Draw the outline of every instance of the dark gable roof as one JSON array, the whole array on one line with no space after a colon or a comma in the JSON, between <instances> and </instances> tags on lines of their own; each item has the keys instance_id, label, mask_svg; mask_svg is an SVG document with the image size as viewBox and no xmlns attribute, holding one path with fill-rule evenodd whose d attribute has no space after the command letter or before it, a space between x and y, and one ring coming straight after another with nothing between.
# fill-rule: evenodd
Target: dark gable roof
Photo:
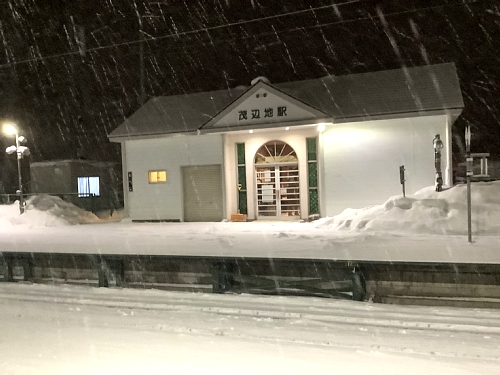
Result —
<instances>
[{"instance_id":1,"label":"dark gable roof","mask_svg":"<svg viewBox=\"0 0 500 375\"><path fill-rule=\"evenodd\" d=\"M313 106L331 114L335 122L340 122L344 119L361 118L407 113L417 113L442 110L462 109L464 106L455 65L451 63L359 74L342 76L329 76L319 79L310 80L299 82L283 83L276 86Z\"/></svg>"},{"instance_id":2,"label":"dark gable roof","mask_svg":"<svg viewBox=\"0 0 500 375\"><path fill-rule=\"evenodd\" d=\"M220 110L239 97L247 88L238 88L234 89L172 96L165 97L165 96L152 98L109 135L110 138L121 137L148 136L167 134L174 134L194 132L202 125L208 121L217 114Z\"/></svg>"},{"instance_id":3,"label":"dark gable roof","mask_svg":"<svg viewBox=\"0 0 500 375\"><path fill-rule=\"evenodd\" d=\"M332 116L334 122L367 120L371 118L401 114L420 114L437 111L460 111L464 106L455 65L451 63L342 76L328 76L322 78L284 83L273 85L278 89ZM150 136L165 134L174 134L194 132L247 91L244 87L234 89L152 98L108 136L113 140L125 137Z\"/></svg>"}]
</instances>

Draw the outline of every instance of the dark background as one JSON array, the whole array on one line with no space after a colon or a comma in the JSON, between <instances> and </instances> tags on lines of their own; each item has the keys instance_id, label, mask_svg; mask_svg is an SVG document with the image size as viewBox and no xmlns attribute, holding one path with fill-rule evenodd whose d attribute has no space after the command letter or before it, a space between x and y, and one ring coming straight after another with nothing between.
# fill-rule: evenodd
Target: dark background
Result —
<instances>
[{"instance_id":1,"label":"dark background","mask_svg":"<svg viewBox=\"0 0 500 375\"><path fill-rule=\"evenodd\" d=\"M89 159L120 161L119 145L108 142L107 135L140 106L140 40L143 35L145 97L189 93L247 85L257 76L266 76L273 83L321 77L327 75L342 75L454 61L457 67L465 104L463 113L454 126L453 151L455 163L463 161L463 136L465 125L472 125L472 152L490 152L493 159L500 159L500 129L498 125L500 110L500 76L498 55L500 51L500 6L498 1L312 1L290 0L275 1L241 0L184 1L108 0L97 1L25 0L0 0L0 120L14 120L20 128L20 133L28 138L32 161L85 157ZM2 151L0 157L0 192L15 192L15 156L8 156ZM0 144L3 149L13 141L1 135Z\"/></svg>"}]
</instances>

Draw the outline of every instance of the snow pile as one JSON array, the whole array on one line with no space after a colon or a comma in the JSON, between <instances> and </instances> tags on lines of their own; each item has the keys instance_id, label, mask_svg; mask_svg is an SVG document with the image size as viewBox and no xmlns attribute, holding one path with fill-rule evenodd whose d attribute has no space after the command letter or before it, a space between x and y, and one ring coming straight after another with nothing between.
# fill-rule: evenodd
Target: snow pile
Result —
<instances>
[{"instance_id":1,"label":"snow pile","mask_svg":"<svg viewBox=\"0 0 500 375\"><path fill-rule=\"evenodd\" d=\"M26 202L26 207L24 215L19 215L19 209L18 202L8 206L1 206L0 213L0 223L10 223L16 225L27 225L31 227L56 227L79 224L83 224L99 222L100 220L97 216L57 197L48 195L39 195L29 198Z\"/></svg>"},{"instance_id":2,"label":"snow pile","mask_svg":"<svg viewBox=\"0 0 500 375\"><path fill-rule=\"evenodd\" d=\"M320 228L339 233L368 233L373 232L407 234L431 234L462 235L467 233L467 208L466 185L459 185L437 194L432 187L425 188L410 197L392 196L384 204L358 209L348 209L334 217L321 219L312 224L311 228ZM19 215L18 204L0 207L0 225L22 224L31 227L54 227L70 225L116 221L123 219L123 211L105 212L95 215L57 197L46 195L31 197L27 202L25 215ZM474 235L497 235L500 231L500 181L480 182L472 184L472 230ZM211 226L203 231L218 231L222 228Z\"/></svg>"},{"instance_id":3,"label":"snow pile","mask_svg":"<svg viewBox=\"0 0 500 375\"><path fill-rule=\"evenodd\" d=\"M424 188L412 196L394 196L387 200L384 204L360 209L349 209L331 218L320 219L316 227L327 227L338 231L361 232L365 231L406 233L417 234L462 234L467 233L467 208L466 185L459 185L442 192L435 192L433 187ZM472 184L471 190L472 204L472 231L476 234L498 234L500 230L500 181L480 182Z\"/></svg>"}]
</instances>

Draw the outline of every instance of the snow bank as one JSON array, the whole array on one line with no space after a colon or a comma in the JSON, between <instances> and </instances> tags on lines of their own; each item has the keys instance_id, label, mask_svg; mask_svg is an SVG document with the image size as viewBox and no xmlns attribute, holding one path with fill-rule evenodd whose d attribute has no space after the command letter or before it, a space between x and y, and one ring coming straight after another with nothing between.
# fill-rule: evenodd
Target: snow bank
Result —
<instances>
[{"instance_id":1,"label":"snow bank","mask_svg":"<svg viewBox=\"0 0 500 375\"><path fill-rule=\"evenodd\" d=\"M394 196L388 199L384 204L360 209L348 209L335 217L321 219L310 227L323 228L339 233L375 232L405 234L458 234L462 235L467 233L467 214L466 185L459 185L437 194L432 187L425 188L410 197ZM0 206L0 225L25 225L31 227L54 227L79 224L98 223L122 220L123 211L97 213L97 216L57 197L46 195L31 197L27 202L25 215L19 215L18 205ZM493 235L500 233L500 181L480 182L472 184L472 229L474 234ZM221 230L217 225L209 230Z\"/></svg>"},{"instance_id":2,"label":"snow bank","mask_svg":"<svg viewBox=\"0 0 500 375\"><path fill-rule=\"evenodd\" d=\"M384 204L360 209L348 209L334 217L322 219L318 222L317 227L327 227L338 231L361 232L365 231L390 232L418 234L462 234L467 233L467 208L466 185L459 185L442 192L435 192L433 186L423 189L412 196L394 196L388 199ZM500 181L480 182L472 184L472 231L476 234L498 234L500 230Z\"/></svg>"},{"instance_id":3,"label":"snow bank","mask_svg":"<svg viewBox=\"0 0 500 375\"><path fill-rule=\"evenodd\" d=\"M1 206L0 211L0 224L25 225L32 227L57 227L69 225L93 223L101 221L97 216L57 197L48 195L40 195L29 198L26 202L26 209L24 215L19 215L19 201L9 206Z\"/></svg>"}]
</instances>

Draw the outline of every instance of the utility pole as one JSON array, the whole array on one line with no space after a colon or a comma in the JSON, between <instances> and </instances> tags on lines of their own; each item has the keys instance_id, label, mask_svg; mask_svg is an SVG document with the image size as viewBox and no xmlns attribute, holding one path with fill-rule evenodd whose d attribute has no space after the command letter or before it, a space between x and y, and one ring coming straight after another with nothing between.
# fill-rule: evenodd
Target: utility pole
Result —
<instances>
[{"instance_id":1,"label":"utility pole","mask_svg":"<svg viewBox=\"0 0 500 375\"><path fill-rule=\"evenodd\" d=\"M465 131L466 155L466 167L467 189L467 208L468 230L468 242L472 244L472 240L471 211L471 178L473 174L473 169L472 165L473 159L471 156L470 148L471 138L471 132L470 125L467 125Z\"/></svg>"}]
</instances>

